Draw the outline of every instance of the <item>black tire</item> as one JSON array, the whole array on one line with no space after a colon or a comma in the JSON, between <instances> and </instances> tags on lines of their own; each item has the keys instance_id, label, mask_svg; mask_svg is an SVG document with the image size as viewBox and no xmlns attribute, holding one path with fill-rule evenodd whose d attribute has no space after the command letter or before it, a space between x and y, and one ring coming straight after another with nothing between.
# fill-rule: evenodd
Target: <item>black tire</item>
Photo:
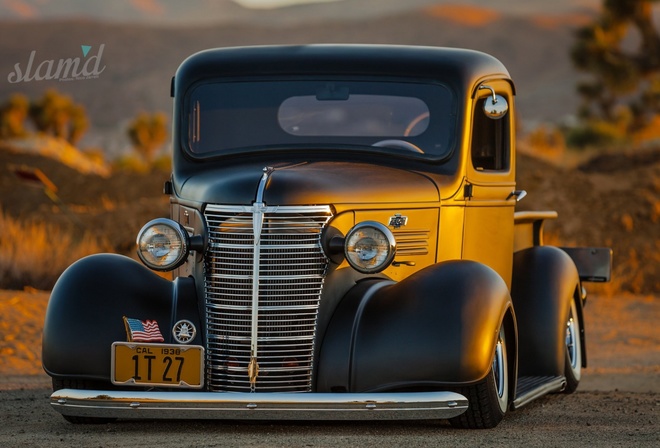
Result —
<instances>
[{"instance_id":1,"label":"black tire","mask_svg":"<svg viewBox=\"0 0 660 448\"><path fill-rule=\"evenodd\" d=\"M79 389L83 390L106 389L109 387L98 382L79 380L64 380L52 379L53 391L56 391L62 389ZM117 419L114 418L88 417L63 415L64 419L71 423L78 424L105 424L113 422Z\"/></svg>"},{"instance_id":2,"label":"black tire","mask_svg":"<svg viewBox=\"0 0 660 448\"><path fill-rule=\"evenodd\" d=\"M508 361L505 333L503 325L500 329L491 370L483 381L472 386L460 388L456 391L468 399L468 410L464 413L449 420L451 425L457 428L484 429L496 427L503 418L508 408L509 394Z\"/></svg>"},{"instance_id":3,"label":"black tire","mask_svg":"<svg viewBox=\"0 0 660 448\"><path fill-rule=\"evenodd\" d=\"M569 394L575 392L579 384L581 377L581 370L583 359L582 355L581 336L581 323L577 312L577 308L574 300L572 300L568 316L566 322L566 355L565 368L566 386L563 392Z\"/></svg>"}]
</instances>

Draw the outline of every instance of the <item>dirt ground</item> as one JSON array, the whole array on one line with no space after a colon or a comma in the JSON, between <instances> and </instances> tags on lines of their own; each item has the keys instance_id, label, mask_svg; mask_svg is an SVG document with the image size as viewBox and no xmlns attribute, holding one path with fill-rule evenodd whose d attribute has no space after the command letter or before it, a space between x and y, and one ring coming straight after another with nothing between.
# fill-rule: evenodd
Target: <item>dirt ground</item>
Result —
<instances>
[{"instance_id":1,"label":"dirt ground","mask_svg":"<svg viewBox=\"0 0 660 448\"><path fill-rule=\"evenodd\" d=\"M656 296L589 296L585 314L588 343L588 368L584 370L578 391L571 395L560 394L547 396L518 411L510 412L496 430L468 431L451 429L445 422L299 422L125 421L104 425L71 425L49 407L50 381L40 368L41 330L49 293L41 291L5 291L0 291L0 421L0 445L28 447L48 446L131 447L158 445L163 448L238 446L268 447L273 446L301 447L410 446L474 446L505 447L599 446L660 447L660 334L656 329L660 318L660 302Z\"/></svg>"}]
</instances>

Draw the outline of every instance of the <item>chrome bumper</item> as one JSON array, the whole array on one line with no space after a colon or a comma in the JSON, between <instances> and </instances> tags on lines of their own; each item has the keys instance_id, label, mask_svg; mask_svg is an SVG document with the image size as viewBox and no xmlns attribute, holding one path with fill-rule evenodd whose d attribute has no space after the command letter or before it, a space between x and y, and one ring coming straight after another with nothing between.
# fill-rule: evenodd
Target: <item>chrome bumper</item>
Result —
<instances>
[{"instance_id":1,"label":"chrome bumper","mask_svg":"<svg viewBox=\"0 0 660 448\"><path fill-rule=\"evenodd\" d=\"M451 392L381 393L239 393L114 391L63 389L52 393L50 400L54 409L64 415L84 417L163 419L236 419L259 420L368 420L445 419L462 414L468 408L468 401L464 396Z\"/></svg>"}]
</instances>

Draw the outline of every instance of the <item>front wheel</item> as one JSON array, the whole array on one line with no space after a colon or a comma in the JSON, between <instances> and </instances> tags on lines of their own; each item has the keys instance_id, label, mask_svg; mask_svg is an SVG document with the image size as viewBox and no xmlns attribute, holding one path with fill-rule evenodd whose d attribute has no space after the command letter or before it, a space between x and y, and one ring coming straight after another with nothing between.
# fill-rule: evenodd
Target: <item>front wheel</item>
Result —
<instances>
[{"instance_id":1,"label":"front wheel","mask_svg":"<svg viewBox=\"0 0 660 448\"><path fill-rule=\"evenodd\" d=\"M504 416L508 408L509 394L509 386L507 352L507 346L504 328L501 326L495 348L492 366L490 371L485 380L472 386L460 388L457 392L465 396L468 400L469 406L466 412L450 420L451 425L458 428L484 429L496 427Z\"/></svg>"},{"instance_id":2,"label":"front wheel","mask_svg":"<svg viewBox=\"0 0 660 448\"><path fill-rule=\"evenodd\" d=\"M572 300L566 325L566 355L565 368L566 386L564 390L565 393L572 393L577 389L581 376L582 358L581 335L581 327L576 305L574 300Z\"/></svg>"}]
</instances>

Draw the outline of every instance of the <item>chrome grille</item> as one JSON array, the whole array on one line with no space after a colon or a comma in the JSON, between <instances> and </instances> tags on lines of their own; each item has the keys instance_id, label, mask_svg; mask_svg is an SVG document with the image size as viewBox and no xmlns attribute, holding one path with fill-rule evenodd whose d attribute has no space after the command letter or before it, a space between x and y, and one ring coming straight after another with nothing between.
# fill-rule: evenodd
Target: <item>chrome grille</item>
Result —
<instances>
[{"instance_id":1,"label":"chrome grille","mask_svg":"<svg viewBox=\"0 0 660 448\"><path fill-rule=\"evenodd\" d=\"M311 390L311 383L318 308L328 261L322 251L320 240L321 232L332 215L329 206L273 207L256 204L252 206L207 206L205 213L209 234L209 242L205 260L205 293L207 356L206 380L210 391L262 391L303 392ZM255 383L249 383L248 368L251 357L253 302L255 293L258 298L257 338L259 373ZM260 228L254 223L256 214L263 215L263 223Z\"/></svg>"}]
</instances>

